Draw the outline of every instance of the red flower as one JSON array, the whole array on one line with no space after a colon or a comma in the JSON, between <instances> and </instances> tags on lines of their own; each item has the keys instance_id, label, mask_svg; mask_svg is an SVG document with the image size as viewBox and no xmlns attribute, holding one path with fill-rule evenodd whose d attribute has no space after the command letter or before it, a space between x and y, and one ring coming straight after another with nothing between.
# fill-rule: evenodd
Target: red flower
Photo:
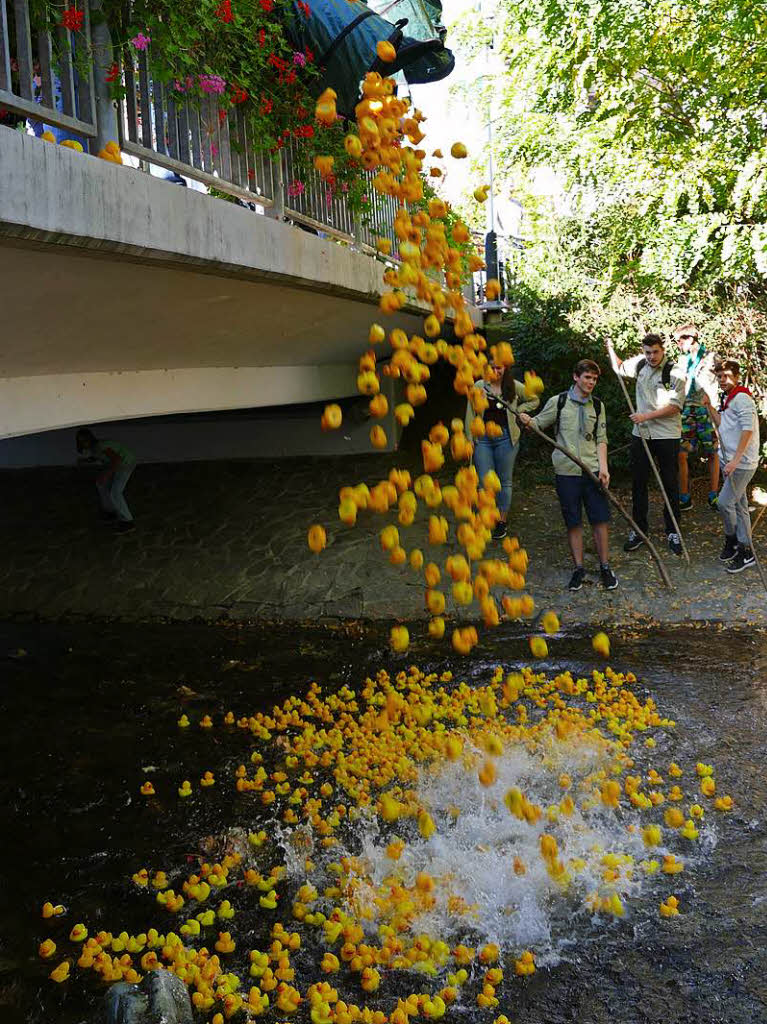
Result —
<instances>
[{"instance_id":1,"label":"red flower","mask_svg":"<svg viewBox=\"0 0 767 1024\"><path fill-rule=\"evenodd\" d=\"M227 23L231 22L234 16L232 11L231 0L222 0L216 10L216 15L222 22Z\"/></svg>"},{"instance_id":2,"label":"red flower","mask_svg":"<svg viewBox=\"0 0 767 1024\"><path fill-rule=\"evenodd\" d=\"M118 78L119 74L119 67L117 62L113 62L110 68L108 73L105 77L105 81L109 83L114 82Z\"/></svg>"},{"instance_id":3,"label":"red flower","mask_svg":"<svg viewBox=\"0 0 767 1024\"><path fill-rule=\"evenodd\" d=\"M273 103L271 99L262 98L262 100L259 109L260 113L263 115L270 114L273 108Z\"/></svg>"},{"instance_id":4,"label":"red flower","mask_svg":"<svg viewBox=\"0 0 767 1024\"><path fill-rule=\"evenodd\" d=\"M307 19L310 15L311 11L309 4L301 0L296 0L296 6Z\"/></svg>"},{"instance_id":5,"label":"red flower","mask_svg":"<svg viewBox=\"0 0 767 1024\"><path fill-rule=\"evenodd\" d=\"M219 124L223 123L227 117L227 111L223 108L219 108L218 113L218 118Z\"/></svg>"},{"instance_id":6,"label":"red flower","mask_svg":"<svg viewBox=\"0 0 767 1024\"><path fill-rule=\"evenodd\" d=\"M258 35L258 43L261 48L265 45L265 28L260 28Z\"/></svg>"},{"instance_id":7,"label":"red flower","mask_svg":"<svg viewBox=\"0 0 767 1024\"><path fill-rule=\"evenodd\" d=\"M246 90L238 86L231 85L232 93L231 99L233 104L237 104L244 103L248 98L248 94Z\"/></svg>"},{"instance_id":8,"label":"red flower","mask_svg":"<svg viewBox=\"0 0 767 1024\"><path fill-rule=\"evenodd\" d=\"M286 74L285 78L285 82L290 85L295 84L297 77L296 72L291 70Z\"/></svg>"},{"instance_id":9,"label":"red flower","mask_svg":"<svg viewBox=\"0 0 767 1024\"><path fill-rule=\"evenodd\" d=\"M61 24L71 32L79 31L82 27L84 19L84 12L78 10L74 7L69 7L63 11L61 19Z\"/></svg>"},{"instance_id":10,"label":"red flower","mask_svg":"<svg viewBox=\"0 0 767 1024\"><path fill-rule=\"evenodd\" d=\"M274 0L260 0L260 5L263 11L268 14L272 12L274 7Z\"/></svg>"},{"instance_id":11,"label":"red flower","mask_svg":"<svg viewBox=\"0 0 767 1024\"><path fill-rule=\"evenodd\" d=\"M311 63L314 61L315 56L313 51L307 46L304 51L308 62Z\"/></svg>"},{"instance_id":12,"label":"red flower","mask_svg":"<svg viewBox=\"0 0 767 1024\"><path fill-rule=\"evenodd\" d=\"M277 56L272 52L267 59L267 63L269 64L279 71L286 71L288 66L287 61Z\"/></svg>"}]
</instances>

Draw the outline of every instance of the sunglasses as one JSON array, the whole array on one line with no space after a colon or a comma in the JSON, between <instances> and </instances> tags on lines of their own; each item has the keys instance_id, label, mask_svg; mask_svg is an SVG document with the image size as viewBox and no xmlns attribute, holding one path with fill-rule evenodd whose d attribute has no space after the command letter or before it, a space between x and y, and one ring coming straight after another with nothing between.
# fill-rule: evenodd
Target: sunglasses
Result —
<instances>
[{"instance_id":1,"label":"sunglasses","mask_svg":"<svg viewBox=\"0 0 767 1024\"><path fill-rule=\"evenodd\" d=\"M682 334L684 335L680 335L678 340L697 340L698 336L696 335L686 334Z\"/></svg>"}]
</instances>

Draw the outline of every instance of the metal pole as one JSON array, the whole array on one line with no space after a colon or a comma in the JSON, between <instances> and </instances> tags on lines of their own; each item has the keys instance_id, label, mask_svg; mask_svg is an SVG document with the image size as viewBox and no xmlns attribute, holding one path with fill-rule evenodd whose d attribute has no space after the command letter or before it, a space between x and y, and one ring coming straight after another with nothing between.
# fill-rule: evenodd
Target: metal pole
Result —
<instances>
[{"instance_id":1,"label":"metal pole","mask_svg":"<svg viewBox=\"0 0 767 1024\"><path fill-rule=\"evenodd\" d=\"M638 433L650 465L652 468L675 531L679 537L683 555L688 565L690 564L690 557L682 534L663 483L657 466L650 452L646 437L642 431L642 424L638 424ZM635 408L630 396L623 377L620 372L615 371L625 398L632 414L636 413Z\"/></svg>"}]
</instances>

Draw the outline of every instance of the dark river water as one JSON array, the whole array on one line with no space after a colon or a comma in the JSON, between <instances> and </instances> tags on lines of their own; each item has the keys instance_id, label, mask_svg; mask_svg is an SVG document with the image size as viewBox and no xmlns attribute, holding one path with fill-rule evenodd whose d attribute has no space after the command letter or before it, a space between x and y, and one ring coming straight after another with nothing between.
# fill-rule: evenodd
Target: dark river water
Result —
<instances>
[{"instance_id":1,"label":"dark river water","mask_svg":"<svg viewBox=\"0 0 767 1024\"><path fill-rule=\"evenodd\" d=\"M313 679L328 689L346 682L354 688L379 667L453 668L458 678L487 680L488 670L499 663L507 669L529 662L525 635L509 628L496 630L466 661L448 656L449 647L416 641L406 656L391 656L383 629L334 631L202 625L0 624L1 761L0 1024L76 1024L93 1021L102 995L78 970L64 986L54 986L36 948L48 932L39 910L46 899L71 907L66 924L87 920L90 930L147 927L129 879L138 868L181 864L199 849L199 838L238 825L253 826L236 799L220 790L187 806L178 799L146 802L137 791L147 777L166 789L196 762L201 772L226 756L244 759L251 748L247 736L175 727L178 716L262 711L291 694L303 694ZM662 923L656 911L598 923L580 917L572 922L573 944L567 958L522 983L507 980L495 1012L457 1004L446 1015L490 1023L501 1011L515 1024L598 1024L767 1022L767 636L753 631L692 627L614 634L611 665L640 677L638 692L653 695L661 712L677 721L677 730L658 759L713 762L719 791L734 796L735 812L716 816L716 842L693 870L676 877L684 914ZM595 665L589 633L558 636L541 668L584 673ZM274 1009L263 1020L283 1020Z\"/></svg>"}]
</instances>

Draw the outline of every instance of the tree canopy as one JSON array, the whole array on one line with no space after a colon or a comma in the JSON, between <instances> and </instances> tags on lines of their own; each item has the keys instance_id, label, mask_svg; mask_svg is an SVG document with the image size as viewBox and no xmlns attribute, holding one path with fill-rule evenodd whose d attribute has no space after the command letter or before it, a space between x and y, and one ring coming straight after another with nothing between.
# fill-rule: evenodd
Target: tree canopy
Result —
<instances>
[{"instance_id":1,"label":"tree canopy","mask_svg":"<svg viewBox=\"0 0 767 1024\"><path fill-rule=\"evenodd\" d=\"M533 316L532 294L547 302L557 297L573 338L613 336L635 346L638 331L668 330L681 320L695 319L711 345L741 357L754 384L767 389L767 288L767 23L762 2L744 0L499 0L494 45L501 50L505 71L497 83L494 117L500 183L524 200L527 219L527 245L515 287L519 306ZM553 167L563 185L559 203L534 194L536 168ZM462 34L464 47L487 46L487 29L465 25Z\"/></svg>"}]
</instances>

